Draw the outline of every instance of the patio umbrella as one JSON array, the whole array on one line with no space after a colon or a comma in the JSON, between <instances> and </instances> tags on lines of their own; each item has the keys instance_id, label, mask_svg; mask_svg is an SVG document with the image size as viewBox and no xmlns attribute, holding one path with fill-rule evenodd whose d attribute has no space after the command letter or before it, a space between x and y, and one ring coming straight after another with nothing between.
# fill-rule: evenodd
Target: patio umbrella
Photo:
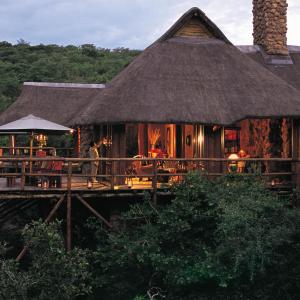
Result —
<instances>
[{"instance_id":1,"label":"patio umbrella","mask_svg":"<svg viewBox=\"0 0 300 300\"><path fill-rule=\"evenodd\" d=\"M50 121L41 118L33 115L30 115L4 125L0 126L0 133L15 134L22 132L23 133L30 133L30 158L32 158L33 138L34 134L42 133L49 134L59 134L67 132L72 132L72 129Z\"/></svg>"},{"instance_id":2,"label":"patio umbrella","mask_svg":"<svg viewBox=\"0 0 300 300\"><path fill-rule=\"evenodd\" d=\"M64 132L69 132L73 129L58 124L41 118L33 115L29 115L27 116L22 118L4 125L0 126L0 132L10 132L8 133L16 132L39 133L58 134Z\"/></svg>"}]
</instances>

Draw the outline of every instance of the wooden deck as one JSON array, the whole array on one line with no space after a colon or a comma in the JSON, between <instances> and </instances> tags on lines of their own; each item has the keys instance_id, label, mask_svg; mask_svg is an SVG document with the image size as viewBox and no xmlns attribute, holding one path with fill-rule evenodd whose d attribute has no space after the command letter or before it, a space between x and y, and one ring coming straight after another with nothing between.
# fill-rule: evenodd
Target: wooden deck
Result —
<instances>
[{"instance_id":1,"label":"wooden deck","mask_svg":"<svg viewBox=\"0 0 300 300\"><path fill-rule=\"evenodd\" d=\"M92 193L101 192L114 191L116 192L121 191L125 191L129 192L135 190L142 191L148 190L152 190L152 180L140 180L137 178L132 179L132 184L114 185L113 190L109 181L102 181L95 183L93 183L91 188L88 188L87 181L85 177L76 177L72 178L71 185L71 192L88 192ZM21 178L15 178L13 186L7 186L7 178L0 178L0 194L12 192L20 192L25 193L29 192L50 193L63 193L68 191L68 182L66 177L62 177L62 184L61 188L57 188L49 187L45 188L36 186L25 185L22 189ZM170 183L157 183L157 188L160 189L165 190L170 188L172 184Z\"/></svg>"},{"instance_id":2,"label":"wooden deck","mask_svg":"<svg viewBox=\"0 0 300 300\"><path fill-rule=\"evenodd\" d=\"M102 158L98 159L100 165L104 163L110 168L106 168L105 173L99 173L97 178L99 182L88 185L90 177L89 173L84 166L88 166L95 160L87 159L54 157L38 158L32 158L31 160L27 157L20 158L14 157L1 157L0 190L0 199L11 199L14 197L18 199L30 198L50 198L65 193L71 195L75 193L102 198L119 195L122 197L130 197L146 191L150 192L155 202L158 193L170 193L170 188L174 182L180 181L187 175L188 171L197 170L204 172L212 178L222 175L229 172L228 165L232 163L232 160L217 158L185 159L179 158L158 159L152 158L135 159L127 158ZM300 175L300 169L298 174L295 165L299 163L291 159L282 159L278 158L266 159L261 159L239 159L242 161L248 162L257 166L261 169L261 164L268 164L270 169L260 174L267 179L268 186L275 190L291 190L295 185L295 178ZM62 162L64 166L62 171L56 171L34 168L30 170L31 166L42 165L42 163L56 160ZM62 183L60 188L49 186L49 179L55 176L60 177ZM132 166L137 163L143 163L147 164L148 168L146 173L139 170L132 170ZM45 178L48 182L45 186L42 182ZM39 184L35 181L40 180Z\"/></svg>"},{"instance_id":3,"label":"wooden deck","mask_svg":"<svg viewBox=\"0 0 300 300\"><path fill-rule=\"evenodd\" d=\"M234 161L221 158L183 159L179 158L166 159L146 158L141 159L121 158L102 158L98 159L100 166L105 165L104 171L96 176L100 183L94 183L89 187L90 173L83 168L96 160L88 159L53 157L40 158L16 157L1 157L0 190L0 210L8 217L14 207L4 205L7 204L18 203L19 207L29 207L43 199L49 200L53 207L44 221L48 223L53 219L57 211L64 203L63 208L66 215L66 246L69 251L72 247L72 211L76 204L75 200L79 202L109 228L113 226L108 218L102 215L93 206L94 201L102 200L97 204L110 205L117 200L118 205L144 199L144 193L149 191L152 201L152 205L156 205L158 200L164 198L169 199L173 196L170 188L174 182L180 182L191 171L197 170L206 173L211 179L232 171L227 167ZM300 186L300 162L290 159L241 159L239 160L254 164L255 168L261 170L263 164L269 168L264 171L260 175L266 178L266 185L275 190L291 190L298 182ZM59 171L37 168L42 162L58 161L63 162L63 169ZM55 177L60 179L62 184L60 188L49 186L49 180ZM16 259L20 260L26 253L27 249L25 246ZM137 166L146 165L146 172ZM44 185L45 180L48 184Z\"/></svg>"}]
</instances>

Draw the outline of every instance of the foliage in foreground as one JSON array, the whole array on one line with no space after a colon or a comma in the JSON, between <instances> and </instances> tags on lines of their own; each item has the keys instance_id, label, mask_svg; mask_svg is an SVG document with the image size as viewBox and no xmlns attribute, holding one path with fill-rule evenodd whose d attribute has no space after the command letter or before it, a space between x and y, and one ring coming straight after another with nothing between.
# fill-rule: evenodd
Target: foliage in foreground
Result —
<instances>
[{"instance_id":1,"label":"foliage in foreground","mask_svg":"<svg viewBox=\"0 0 300 300\"><path fill-rule=\"evenodd\" d=\"M136 295L154 299L225 299L296 299L300 291L300 235L300 221L298 211L289 208L278 198L265 189L263 185L253 177L247 177L235 175L223 177L218 182L212 182L198 174L190 174L184 182L175 188L176 198L171 204L156 209L147 203L134 206L123 218L123 230L109 234L104 243L103 236L99 240L94 273L96 291L106 299L133 299Z\"/></svg>"},{"instance_id":2,"label":"foliage in foreground","mask_svg":"<svg viewBox=\"0 0 300 300\"><path fill-rule=\"evenodd\" d=\"M25 241L29 246L31 259L25 271L12 260L4 259L0 260L0 299L122 299L126 300L167 299L297 299L300 292L300 222L299 213L285 202L265 189L262 183L253 176L230 175L223 177L218 181L211 182L204 176L191 172L186 180L174 188L177 197L167 205L153 207L147 196L144 203L133 206L128 212L121 217L118 230L107 232L100 224L93 220L88 223L88 229L95 232L95 244L89 237L89 245L93 246L92 250L83 250L75 249L69 254L65 253L58 222L46 226L39 222L26 227L23 234ZM4 244L0 248L0 255L3 255Z\"/></svg>"},{"instance_id":3,"label":"foliage in foreground","mask_svg":"<svg viewBox=\"0 0 300 300\"><path fill-rule=\"evenodd\" d=\"M0 257L0 299L46 299L73 299L80 295L88 295L91 291L91 287L89 286L90 278L89 264L87 260L87 252L79 249L75 249L70 253L67 254L64 249L64 242L60 230L60 222L55 222L48 226L40 221L25 227L23 233L25 244L29 247L29 251L31 262L26 270L21 269L16 261L12 259L3 259L3 255L5 255L5 246L3 243L0 248L0 255L2 255L2 259Z\"/></svg>"}]
</instances>

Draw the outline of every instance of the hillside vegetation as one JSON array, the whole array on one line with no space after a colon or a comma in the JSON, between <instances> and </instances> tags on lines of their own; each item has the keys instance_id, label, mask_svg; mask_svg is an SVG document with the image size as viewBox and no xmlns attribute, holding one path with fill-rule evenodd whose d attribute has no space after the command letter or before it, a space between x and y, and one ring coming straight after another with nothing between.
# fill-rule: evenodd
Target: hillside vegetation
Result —
<instances>
[{"instance_id":1,"label":"hillside vegetation","mask_svg":"<svg viewBox=\"0 0 300 300\"><path fill-rule=\"evenodd\" d=\"M105 83L109 81L125 67L130 63L135 56L139 54L139 51L122 48L112 49L114 50L98 48L91 44L80 45L79 47L75 46L42 45L32 46L24 40L20 40L15 46L5 41L0 42L0 111L2 111L14 101L20 94L22 83L26 81L47 82L64 82L87 83Z\"/></svg>"}]
</instances>

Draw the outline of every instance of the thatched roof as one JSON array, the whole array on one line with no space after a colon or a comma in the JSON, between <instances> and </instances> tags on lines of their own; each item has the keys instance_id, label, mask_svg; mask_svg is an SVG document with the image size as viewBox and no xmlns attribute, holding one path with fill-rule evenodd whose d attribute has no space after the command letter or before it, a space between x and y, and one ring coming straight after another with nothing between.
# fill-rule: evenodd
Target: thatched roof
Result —
<instances>
[{"instance_id":1,"label":"thatched roof","mask_svg":"<svg viewBox=\"0 0 300 300\"><path fill-rule=\"evenodd\" d=\"M294 87L300 91L300 46L288 46L289 54L290 60L291 58L291 63L285 64L286 63L280 64L275 63L271 64L266 62L262 53L262 49L257 46L239 46L238 48L244 53L257 62L266 68L274 74L280 78L284 80Z\"/></svg>"},{"instance_id":2,"label":"thatched roof","mask_svg":"<svg viewBox=\"0 0 300 300\"><path fill-rule=\"evenodd\" d=\"M0 116L0 123L1 125L18 119L26 116L29 114L33 114L44 119L67 126L71 125L76 115L81 113L81 111L85 109L91 98L101 91L104 85L100 84L83 84L61 83L49 83L25 82L23 85L21 94L17 100L5 111Z\"/></svg>"},{"instance_id":3,"label":"thatched roof","mask_svg":"<svg viewBox=\"0 0 300 300\"><path fill-rule=\"evenodd\" d=\"M145 50L100 93L95 95L87 109L73 121L79 124L120 123L127 122L188 123L219 124L231 124L238 120L250 117L279 117L283 116L300 117L300 95L299 91L247 56L232 45L222 33L205 15L199 8L192 8L161 38ZM199 32L199 36L190 36L184 26L188 25L204 27Z\"/></svg>"}]
</instances>

